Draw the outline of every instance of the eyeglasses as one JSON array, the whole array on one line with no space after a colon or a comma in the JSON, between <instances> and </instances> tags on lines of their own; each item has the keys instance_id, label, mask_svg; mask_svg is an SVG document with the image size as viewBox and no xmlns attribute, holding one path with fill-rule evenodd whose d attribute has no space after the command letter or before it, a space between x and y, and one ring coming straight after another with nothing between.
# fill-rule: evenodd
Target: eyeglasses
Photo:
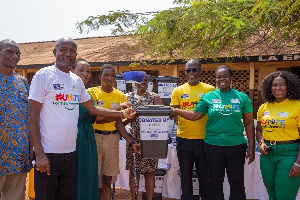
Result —
<instances>
[{"instance_id":1,"label":"eyeglasses","mask_svg":"<svg viewBox=\"0 0 300 200\"><path fill-rule=\"evenodd\" d=\"M198 68L194 68L190 69L186 69L185 72L188 73L192 73L190 72L194 73L197 73L198 72Z\"/></svg>"}]
</instances>

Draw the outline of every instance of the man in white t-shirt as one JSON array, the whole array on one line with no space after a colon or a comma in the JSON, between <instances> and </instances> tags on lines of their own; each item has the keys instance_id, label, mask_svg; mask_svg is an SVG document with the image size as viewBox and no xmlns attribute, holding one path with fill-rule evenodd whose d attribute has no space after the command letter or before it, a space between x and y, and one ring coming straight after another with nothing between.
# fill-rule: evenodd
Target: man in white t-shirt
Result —
<instances>
[{"instance_id":1,"label":"man in white t-shirt","mask_svg":"<svg viewBox=\"0 0 300 200\"><path fill-rule=\"evenodd\" d=\"M77 45L73 39L67 37L58 39L53 52L57 62L54 65L40 69L33 78L30 88L29 97L29 122L30 138L34 148L36 164L35 167L35 188L36 198L40 200L48 199L65 200L76 200L76 145L77 127L79 112L79 103L88 110L91 115L106 117L132 118L134 114L133 109L128 109L126 112L109 110L95 106L87 92L81 79L70 71L71 67L75 62L77 54Z\"/></svg>"}]
</instances>

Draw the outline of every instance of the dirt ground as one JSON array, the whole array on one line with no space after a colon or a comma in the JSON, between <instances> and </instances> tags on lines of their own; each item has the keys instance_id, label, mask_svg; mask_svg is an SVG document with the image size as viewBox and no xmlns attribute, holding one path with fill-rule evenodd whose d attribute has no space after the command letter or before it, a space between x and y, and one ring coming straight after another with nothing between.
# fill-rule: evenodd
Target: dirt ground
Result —
<instances>
[{"instance_id":1,"label":"dirt ground","mask_svg":"<svg viewBox=\"0 0 300 200\"><path fill-rule=\"evenodd\" d=\"M119 188L116 188L115 193L115 198L113 199L118 200L129 200L131 199L130 195L130 191L128 190L123 189ZM142 192L139 192L138 196L138 200L142 200ZM175 200L177 199L168 198L164 197L161 199L166 200ZM28 197L27 195L25 199L26 200L33 200L33 199Z\"/></svg>"},{"instance_id":2,"label":"dirt ground","mask_svg":"<svg viewBox=\"0 0 300 200\"><path fill-rule=\"evenodd\" d=\"M116 188L115 193L115 198L113 199L118 200L129 200L131 199L130 192L131 191L120 188ZM26 189L26 196L25 200L33 200L33 199L28 197L28 192ZM138 196L138 200L142 200L142 192L139 192ZM164 197L162 197L162 200L177 200L175 199ZM26 182L27 187L28 189L28 178ZM256 200L254 199L253 199L252 200ZM250 200L252 199L248 199Z\"/></svg>"},{"instance_id":3,"label":"dirt ground","mask_svg":"<svg viewBox=\"0 0 300 200\"><path fill-rule=\"evenodd\" d=\"M131 191L119 188L116 188L115 196L115 200L121 200L126 199L130 200L131 199L130 192ZM138 200L142 200L142 192L139 192L138 195ZM176 200L171 198L170 198L162 197L163 200Z\"/></svg>"},{"instance_id":4,"label":"dirt ground","mask_svg":"<svg viewBox=\"0 0 300 200\"><path fill-rule=\"evenodd\" d=\"M131 199L130 192L131 191L120 188L116 188L115 191L115 198L113 199L118 200L129 200ZM26 190L26 196L25 200L33 200L33 199L28 197L28 190ZM142 192L139 192L138 195L138 200L142 200ZM175 200L175 199L163 197L162 199L165 200ZM28 188L29 184L28 179L26 181L26 188Z\"/></svg>"}]
</instances>

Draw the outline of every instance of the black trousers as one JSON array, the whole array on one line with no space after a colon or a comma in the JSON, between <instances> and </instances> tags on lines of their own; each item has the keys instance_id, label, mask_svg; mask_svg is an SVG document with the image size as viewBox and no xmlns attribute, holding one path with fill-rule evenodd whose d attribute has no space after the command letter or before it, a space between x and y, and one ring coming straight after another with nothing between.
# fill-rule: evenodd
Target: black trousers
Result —
<instances>
[{"instance_id":1,"label":"black trousers","mask_svg":"<svg viewBox=\"0 0 300 200\"><path fill-rule=\"evenodd\" d=\"M34 186L35 190L36 200L76 200L76 153L75 151L70 153L64 153L60 154L46 153L46 155L50 162L50 174L49 176L45 173L38 172L35 167L34 180Z\"/></svg>"},{"instance_id":2,"label":"black trousers","mask_svg":"<svg viewBox=\"0 0 300 200\"><path fill-rule=\"evenodd\" d=\"M246 200L245 190L244 183L244 169L246 149L247 145L245 143L240 145L232 146L218 146L212 145L205 143L204 146L207 157L207 161L209 172L210 183L209 187L208 200L224 200L223 185L224 178L225 174L225 168L230 186L230 195L229 200Z\"/></svg>"},{"instance_id":3,"label":"black trousers","mask_svg":"<svg viewBox=\"0 0 300 200\"><path fill-rule=\"evenodd\" d=\"M209 183L205 152L204 151L204 139L187 139L178 137L176 138L177 142L176 143L177 155L180 168L181 178L182 200L191 200L193 197L193 182L192 184L193 169L194 163L195 165L197 174L199 182L199 193L202 200L207 200L208 188Z\"/></svg>"}]
</instances>

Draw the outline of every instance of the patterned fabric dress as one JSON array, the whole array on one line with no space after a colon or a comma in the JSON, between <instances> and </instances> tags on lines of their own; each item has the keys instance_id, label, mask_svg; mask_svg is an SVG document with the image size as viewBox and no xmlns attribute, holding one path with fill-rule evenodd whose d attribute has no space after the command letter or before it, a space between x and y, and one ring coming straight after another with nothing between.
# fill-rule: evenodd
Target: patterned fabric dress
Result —
<instances>
[{"instance_id":1,"label":"patterned fabric dress","mask_svg":"<svg viewBox=\"0 0 300 200\"><path fill-rule=\"evenodd\" d=\"M136 169L137 173L152 172L157 170L158 164L158 160L156 159L143 159L141 155L142 154L136 154ZM146 98L141 98L140 100L136 98L135 99L135 106L136 108L140 106L149 105L153 105L154 103L154 98L156 94L150 91L150 95ZM133 152L132 148L127 145L126 152L126 159L127 157L126 164L126 170L133 170ZM135 140L137 144L140 144L140 129L138 121L138 116L135 120L135 129L134 127ZM127 101L130 102L132 101L132 93L129 93L127 97Z\"/></svg>"},{"instance_id":2,"label":"patterned fabric dress","mask_svg":"<svg viewBox=\"0 0 300 200\"><path fill-rule=\"evenodd\" d=\"M0 176L16 174L29 172L30 163L29 162L29 141L28 118L28 100L29 86L26 79L22 76L14 72L13 76L5 76L0 73Z\"/></svg>"}]
</instances>

